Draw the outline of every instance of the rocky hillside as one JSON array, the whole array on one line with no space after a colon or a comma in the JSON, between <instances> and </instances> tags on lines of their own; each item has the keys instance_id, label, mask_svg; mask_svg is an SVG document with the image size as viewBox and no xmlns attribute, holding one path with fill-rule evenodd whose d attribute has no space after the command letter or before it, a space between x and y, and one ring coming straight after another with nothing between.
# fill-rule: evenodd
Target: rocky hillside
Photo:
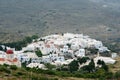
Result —
<instances>
[{"instance_id":1,"label":"rocky hillside","mask_svg":"<svg viewBox=\"0 0 120 80\"><path fill-rule=\"evenodd\" d=\"M120 2L119 0L0 0L0 42L10 42L19 40L27 36L35 34L42 35L47 35L51 33L73 32L76 33L83 33L93 37L94 38L105 41L112 40L117 40L119 39L120 31L120 10L119 12L120 4L119 6Z\"/></svg>"}]
</instances>

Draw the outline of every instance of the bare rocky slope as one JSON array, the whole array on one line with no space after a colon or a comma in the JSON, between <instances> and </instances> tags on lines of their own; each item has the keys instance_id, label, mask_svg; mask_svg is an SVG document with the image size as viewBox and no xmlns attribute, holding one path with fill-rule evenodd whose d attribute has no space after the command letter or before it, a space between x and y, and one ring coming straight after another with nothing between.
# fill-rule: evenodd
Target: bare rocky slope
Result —
<instances>
[{"instance_id":1,"label":"bare rocky slope","mask_svg":"<svg viewBox=\"0 0 120 80\"><path fill-rule=\"evenodd\" d=\"M40 36L47 35L51 33L59 33L68 32L79 33L83 33L97 39L104 41L118 41L120 37L120 9L120 1L118 0L0 0L0 42L10 42L19 40L25 37L26 36L28 36L36 34Z\"/></svg>"}]
</instances>

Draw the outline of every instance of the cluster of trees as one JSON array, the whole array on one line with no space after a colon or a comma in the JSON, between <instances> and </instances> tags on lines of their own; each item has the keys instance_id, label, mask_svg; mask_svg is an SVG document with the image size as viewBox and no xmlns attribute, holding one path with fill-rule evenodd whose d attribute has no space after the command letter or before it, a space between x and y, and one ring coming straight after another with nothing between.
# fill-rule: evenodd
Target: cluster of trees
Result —
<instances>
[{"instance_id":1,"label":"cluster of trees","mask_svg":"<svg viewBox=\"0 0 120 80\"><path fill-rule=\"evenodd\" d=\"M110 71L108 69L108 67L105 63L104 61L98 60L97 64L100 66L96 67L95 68L95 64L93 59L91 59L90 63L89 64L84 66L79 69L79 64L82 65L82 64L87 62L87 60L90 60L88 57L85 57L81 58L76 59L78 60L73 60L69 65L68 64L70 72L79 71L79 70L83 72L92 73L93 73L100 69L100 68L106 71L106 72Z\"/></svg>"},{"instance_id":2,"label":"cluster of trees","mask_svg":"<svg viewBox=\"0 0 120 80\"><path fill-rule=\"evenodd\" d=\"M95 72L95 64L92 58L91 61L89 64L90 65L86 65L81 68L84 72L88 72L91 73Z\"/></svg>"},{"instance_id":3,"label":"cluster of trees","mask_svg":"<svg viewBox=\"0 0 120 80\"><path fill-rule=\"evenodd\" d=\"M79 64L82 64L88 62L86 61L90 59L87 57L83 57L81 58L76 59L78 60L73 60L68 66L70 71L72 72L80 70L79 69Z\"/></svg>"},{"instance_id":4,"label":"cluster of trees","mask_svg":"<svg viewBox=\"0 0 120 80\"><path fill-rule=\"evenodd\" d=\"M93 59L90 60L88 57L84 57L82 58L78 58L77 60L73 60L68 66L68 67L65 65L61 66L61 68L57 69L57 71L64 72L66 72L60 75L61 76L70 76L68 75L75 77L90 78L99 78L105 80L103 79L110 78L110 79L116 76L112 74L114 73L109 72L108 66L103 62L105 61L98 60L97 64L100 66L96 67L95 68L95 64ZM84 66L80 68L80 64L81 65L87 62L89 59L90 61L90 63L89 64ZM69 73L69 75L66 74ZM56 74L58 73L53 73Z\"/></svg>"},{"instance_id":5,"label":"cluster of trees","mask_svg":"<svg viewBox=\"0 0 120 80\"><path fill-rule=\"evenodd\" d=\"M69 65L68 64L70 72L73 72L78 70L79 69L79 65L77 60L73 60Z\"/></svg>"},{"instance_id":6,"label":"cluster of trees","mask_svg":"<svg viewBox=\"0 0 120 80\"><path fill-rule=\"evenodd\" d=\"M111 72L107 71L106 71L102 68L100 68L95 71L93 71L89 73L90 72L85 72L81 70L75 71L74 72L68 71L62 71L54 70L50 69L52 68L51 66L48 70L44 70L37 68L26 68L27 71L39 74L42 73L40 74L45 74L57 76L64 77L71 77L86 78L92 78L102 80L107 80L105 79L112 80L119 80L120 78L120 71L117 71L115 74ZM93 63L92 62L89 64L93 66Z\"/></svg>"},{"instance_id":7,"label":"cluster of trees","mask_svg":"<svg viewBox=\"0 0 120 80\"><path fill-rule=\"evenodd\" d=\"M26 38L21 41L9 43L4 43L0 45L3 45L8 46L12 48L15 48L15 50L21 50L23 46L24 47L28 45L27 44L32 42L34 40L32 39L37 39L39 37L36 35L34 35L30 37L24 37Z\"/></svg>"},{"instance_id":8,"label":"cluster of trees","mask_svg":"<svg viewBox=\"0 0 120 80\"><path fill-rule=\"evenodd\" d=\"M86 63L89 59L90 61L90 58L88 57L81 57L83 58L79 58L77 59L80 64Z\"/></svg>"},{"instance_id":9,"label":"cluster of trees","mask_svg":"<svg viewBox=\"0 0 120 80\"><path fill-rule=\"evenodd\" d=\"M98 60L97 64L101 66L101 69L102 67L105 71L109 71L108 68L108 67L105 63L104 61L100 60Z\"/></svg>"}]
</instances>

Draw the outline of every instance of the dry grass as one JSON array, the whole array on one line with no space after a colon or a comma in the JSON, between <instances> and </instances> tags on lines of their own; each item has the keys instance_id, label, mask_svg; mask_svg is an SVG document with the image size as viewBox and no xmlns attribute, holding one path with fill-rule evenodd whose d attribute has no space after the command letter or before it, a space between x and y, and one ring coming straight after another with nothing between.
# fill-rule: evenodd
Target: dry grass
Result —
<instances>
[{"instance_id":1,"label":"dry grass","mask_svg":"<svg viewBox=\"0 0 120 80\"><path fill-rule=\"evenodd\" d=\"M111 71L114 73L120 70L120 57L119 57L115 59L116 61L116 63L112 65L109 65L110 72Z\"/></svg>"},{"instance_id":2,"label":"dry grass","mask_svg":"<svg viewBox=\"0 0 120 80\"><path fill-rule=\"evenodd\" d=\"M90 79L86 78L88 79L80 78L71 77L68 77L64 78L59 78L59 80L93 80L95 79Z\"/></svg>"}]
</instances>

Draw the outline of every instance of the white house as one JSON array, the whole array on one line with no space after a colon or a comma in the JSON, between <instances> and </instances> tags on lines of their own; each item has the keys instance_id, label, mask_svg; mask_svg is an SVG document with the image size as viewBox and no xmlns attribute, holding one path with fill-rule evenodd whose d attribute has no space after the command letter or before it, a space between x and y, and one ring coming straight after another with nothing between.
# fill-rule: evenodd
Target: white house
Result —
<instances>
[{"instance_id":1,"label":"white house","mask_svg":"<svg viewBox=\"0 0 120 80\"><path fill-rule=\"evenodd\" d=\"M57 57L56 61L64 62L65 61L64 56L61 56Z\"/></svg>"},{"instance_id":2,"label":"white house","mask_svg":"<svg viewBox=\"0 0 120 80\"><path fill-rule=\"evenodd\" d=\"M0 58L6 58L6 53L2 51L0 51Z\"/></svg>"},{"instance_id":3,"label":"white house","mask_svg":"<svg viewBox=\"0 0 120 80\"><path fill-rule=\"evenodd\" d=\"M71 49L74 51L79 49L79 45L74 42L74 43L71 44Z\"/></svg>"},{"instance_id":4,"label":"white house","mask_svg":"<svg viewBox=\"0 0 120 80\"><path fill-rule=\"evenodd\" d=\"M84 57L85 55L85 49L80 49L74 54L78 57Z\"/></svg>"},{"instance_id":5,"label":"white house","mask_svg":"<svg viewBox=\"0 0 120 80\"><path fill-rule=\"evenodd\" d=\"M34 68L35 67L46 70L47 69L44 64L36 63L31 63L27 65L27 67Z\"/></svg>"},{"instance_id":6,"label":"white house","mask_svg":"<svg viewBox=\"0 0 120 80\"><path fill-rule=\"evenodd\" d=\"M59 50L64 53L68 52L68 46L67 45L63 45L65 46Z\"/></svg>"},{"instance_id":7,"label":"white house","mask_svg":"<svg viewBox=\"0 0 120 80\"><path fill-rule=\"evenodd\" d=\"M47 63L51 63L52 62L49 56L48 55L46 56L42 56L42 62Z\"/></svg>"},{"instance_id":8,"label":"white house","mask_svg":"<svg viewBox=\"0 0 120 80\"><path fill-rule=\"evenodd\" d=\"M85 49L79 49L79 53L78 56L80 57L84 57L85 55Z\"/></svg>"},{"instance_id":9,"label":"white house","mask_svg":"<svg viewBox=\"0 0 120 80\"><path fill-rule=\"evenodd\" d=\"M37 58L39 57L33 52L26 52L28 53L24 53L16 54L18 59L23 63L23 62L27 61L27 63L30 59Z\"/></svg>"},{"instance_id":10,"label":"white house","mask_svg":"<svg viewBox=\"0 0 120 80\"><path fill-rule=\"evenodd\" d=\"M112 53L111 56L112 58L116 58L118 56L117 53Z\"/></svg>"},{"instance_id":11,"label":"white house","mask_svg":"<svg viewBox=\"0 0 120 80\"><path fill-rule=\"evenodd\" d=\"M42 58L32 58L31 61L31 63L41 63L42 62Z\"/></svg>"},{"instance_id":12,"label":"white house","mask_svg":"<svg viewBox=\"0 0 120 80\"><path fill-rule=\"evenodd\" d=\"M101 56L99 57L94 58L95 63L97 63L98 60L102 60L103 61L107 64L113 64L117 61L109 57L103 57Z\"/></svg>"}]
</instances>

